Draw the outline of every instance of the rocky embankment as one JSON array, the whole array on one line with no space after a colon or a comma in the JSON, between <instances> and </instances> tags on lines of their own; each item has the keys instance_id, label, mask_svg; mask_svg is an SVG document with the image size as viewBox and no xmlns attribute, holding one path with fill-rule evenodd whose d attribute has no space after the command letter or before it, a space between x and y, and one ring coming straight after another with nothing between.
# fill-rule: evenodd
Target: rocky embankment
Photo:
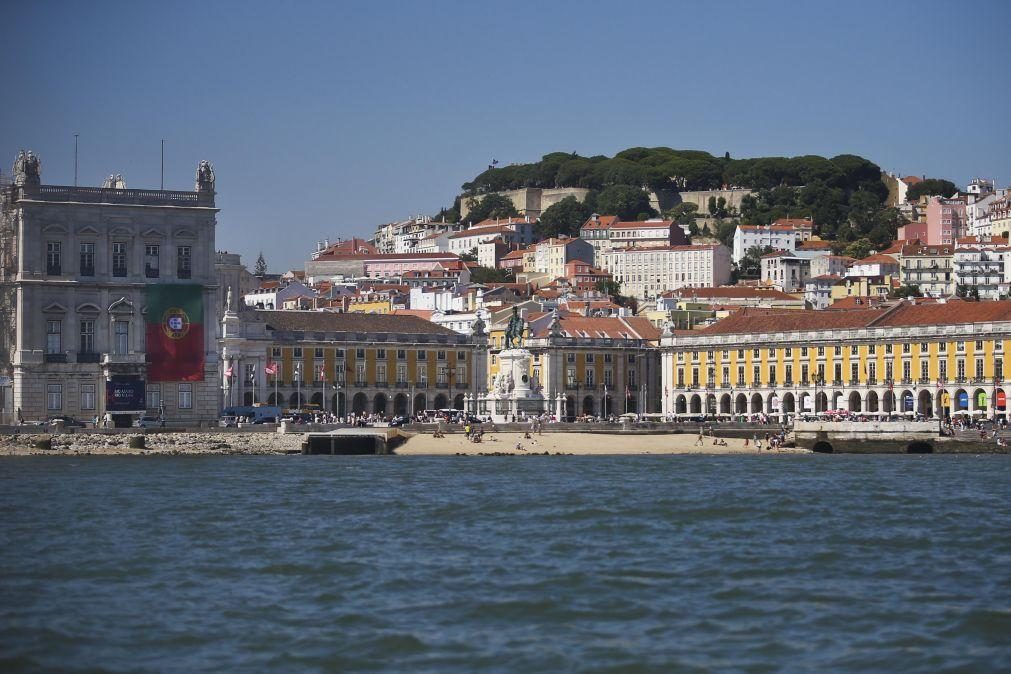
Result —
<instances>
[{"instance_id":1,"label":"rocky embankment","mask_svg":"<svg viewBox=\"0 0 1011 674\"><path fill-rule=\"evenodd\" d=\"M227 454L284 454L300 451L303 436L299 434L253 433L173 432L167 433L127 434L121 433L110 434L100 433L34 434L22 433L0 436L0 455L150 455L155 454L178 455Z\"/></svg>"}]
</instances>

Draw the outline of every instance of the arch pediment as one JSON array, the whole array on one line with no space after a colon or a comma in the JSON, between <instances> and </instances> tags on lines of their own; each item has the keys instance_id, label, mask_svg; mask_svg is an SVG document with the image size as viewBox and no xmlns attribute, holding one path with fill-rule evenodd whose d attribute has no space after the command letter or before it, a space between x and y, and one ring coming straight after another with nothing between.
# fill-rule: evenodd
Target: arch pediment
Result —
<instances>
[{"instance_id":1,"label":"arch pediment","mask_svg":"<svg viewBox=\"0 0 1011 674\"><path fill-rule=\"evenodd\" d=\"M45 313L66 313L67 310L66 307L58 302L53 302L43 307L42 312Z\"/></svg>"},{"instance_id":2,"label":"arch pediment","mask_svg":"<svg viewBox=\"0 0 1011 674\"><path fill-rule=\"evenodd\" d=\"M192 229L186 228L178 228L173 233L174 237L179 238L196 238L196 233Z\"/></svg>"},{"instance_id":3,"label":"arch pediment","mask_svg":"<svg viewBox=\"0 0 1011 674\"><path fill-rule=\"evenodd\" d=\"M148 228L141 234L145 238L164 238L164 233L156 228Z\"/></svg>"},{"instance_id":4,"label":"arch pediment","mask_svg":"<svg viewBox=\"0 0 1011 674\"><path fill-rule=\"evenodd\" d=\"M113 302L109 305L108 311L113 314L124 315L132 314L134 311L134 305L132 301L125 297L121 297Z\"/></svg>"},{"instance_id":5,"label":"arch pediment","mask_svg":"<svg viewBox=\"0 0 1011 674\"><path fill-rule=\"evenodd\" d=\"M117 226L110 229L110 236L130 237L134 234L132 230L126 227L121 226Z\"/></svg>"},{"instance_id":6,"label":"arch pediment","mask_svg":"<svg viewBox=\"0 0 1011 674\"><path fill-rule=\"evenodd\" d=\"M95 227L89 226L85 226L77 229L77 234L80 235L98 236L100 233Z\"/></svg>"},{"instance_id":7,"label":"arch pediment","mask_svg":"<svg viewBox=\"0 0 1011 674\"><path fill-rule=\"evenodd\" d=\"M76 307L76 312L81 313L100 313L101 309L98 305L90 302L86 302L81 304Z\"/></svg>"}]
</instances>

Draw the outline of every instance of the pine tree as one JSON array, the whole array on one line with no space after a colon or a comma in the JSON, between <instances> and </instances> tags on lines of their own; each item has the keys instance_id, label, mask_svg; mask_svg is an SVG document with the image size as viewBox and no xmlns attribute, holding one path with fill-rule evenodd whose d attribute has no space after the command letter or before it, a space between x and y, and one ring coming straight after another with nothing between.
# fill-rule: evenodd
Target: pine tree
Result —
<instances>
[{"instance_id":1,"label":"pine tree","mask_svg":"<svg viewBox=\"0 0 1011 674\"><path fill-rule=\"evenodd\" d=\"M267 266L262 251L261 251L256 261L254 269L254 276L262 278L267 272Z\"/></svg>"}]
</instances>

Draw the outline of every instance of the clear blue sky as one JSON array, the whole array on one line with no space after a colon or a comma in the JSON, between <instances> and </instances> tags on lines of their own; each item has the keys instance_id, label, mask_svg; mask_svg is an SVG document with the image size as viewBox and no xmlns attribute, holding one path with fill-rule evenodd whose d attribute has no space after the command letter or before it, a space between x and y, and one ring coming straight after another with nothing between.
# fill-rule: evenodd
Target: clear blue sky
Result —
<instances>
[{"instance_id":1,"label":"clear blue sky","mask_svg":"<svg viewBox=\"0 0 1011 674\"><path fill-rule=\"evenodd\" d=\"M856 153L889 170L949 178L960 184L979 174L1011 184L1011 40L1011 1L945 2L549 2L220 2L9 2L0 29L5 66L0 122L0 168L8 172L19 147L31 148L42 156L44 183L72 184L74 132L80 133L80 184L97 185L108 173L123 173L130 187L159 186L159 139L167 139L166 188L192 190L195 166L204 157L215 163L219 196L218 248L242 253L249 266L262 248L272 272L301 266L317 238L370 234L376 224L439 210L494 157L503 163L532 161L553 150L607 155L630 146L668 146L744 156Z\"/></svg>"}]
</instances>

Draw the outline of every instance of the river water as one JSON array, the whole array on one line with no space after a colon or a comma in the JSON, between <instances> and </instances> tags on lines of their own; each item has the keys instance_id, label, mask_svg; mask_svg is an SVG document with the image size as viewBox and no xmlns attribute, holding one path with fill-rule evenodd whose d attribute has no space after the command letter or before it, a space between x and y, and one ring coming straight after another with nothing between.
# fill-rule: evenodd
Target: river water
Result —
<instances>
[{"instance_id":1,"label":"river water","mask_svg":"<svg viewBox=\"0 0 1011 674\"><path fill-rule=\"evenodd\" d=\"M997 671L1011 666L1011 456L824 456L458 457L8 457L0 462L0 671L566 672L777 671Z\"/></svg>"}]
</instances>

